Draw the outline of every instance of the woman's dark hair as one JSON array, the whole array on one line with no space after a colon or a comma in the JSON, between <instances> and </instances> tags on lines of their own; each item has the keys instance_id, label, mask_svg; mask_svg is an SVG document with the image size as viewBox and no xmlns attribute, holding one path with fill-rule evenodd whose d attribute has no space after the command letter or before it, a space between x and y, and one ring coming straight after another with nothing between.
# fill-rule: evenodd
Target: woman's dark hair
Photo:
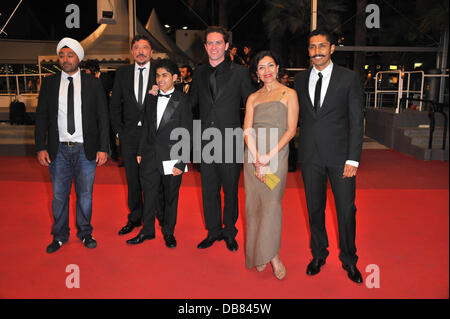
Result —
<instances>
[{"instance_id":1,"label":"woman's dark hair","mask_svg":"<svg viewBox=\"0 0 450 319\"><path fill-rule=\"evenodd\" d=\"M159 68L163 68L167 70L169 73L173 75L176 74L179 76L179 69L176 63L169 59L158 59L160 60L156 60L154 68L156 74L156 72Z\"/></svg>"},{"instance_id":2,"label":"woman's dark hair","mask_svg":"<svg viewBox=\"0 0 450 319\"><path fill-rule=\"evenodd\" d=\"M254 72L256 75L257 71L257 66L260 60L267 56L272 58L277 66L280 65L279 60L275 53L271 52L273 51L264 50L266 51L261 51L256 54L253 58L250 67L250 72Z\"/></svg>"}]
</instances>

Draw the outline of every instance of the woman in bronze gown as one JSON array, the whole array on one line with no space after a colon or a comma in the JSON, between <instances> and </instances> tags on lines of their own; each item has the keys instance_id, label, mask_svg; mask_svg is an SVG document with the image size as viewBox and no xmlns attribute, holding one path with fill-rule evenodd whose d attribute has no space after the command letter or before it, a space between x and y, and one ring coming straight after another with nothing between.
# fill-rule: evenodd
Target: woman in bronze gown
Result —
<instances>
[{"instance_id":1,"label":"woman in bronze gown","mask_svg":"<svg viewBox=\"0 0 450 319\"><path fill-rule=\"evenodd\" d=\"M256 267L257 271L262 271L266 268L267 262L271 263L275 277L281 280L286 276L286 269L278 255L281 245L282 202L288 168L289 141L296 135L299 108L296 91L281 84L278 80L278 74L279 64L277 58L269 51L263 51L254 56L253 67L259 80L263 83L263 87L248 97L244 122L244 138L246 146L244 162L246 233L246 268Z\"/></svg>"}]
</instances>

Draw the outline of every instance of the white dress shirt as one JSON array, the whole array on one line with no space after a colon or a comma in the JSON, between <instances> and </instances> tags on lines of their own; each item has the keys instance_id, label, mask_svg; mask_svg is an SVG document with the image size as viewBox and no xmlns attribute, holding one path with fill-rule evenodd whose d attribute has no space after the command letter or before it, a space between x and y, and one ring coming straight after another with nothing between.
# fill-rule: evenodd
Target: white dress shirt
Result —
<instances>
[{"instance_id":1,"label":"white dress shirt","mask_svg":"<svg viewBox=\"0 0 450 319\"><path fill-rule=\"evenodd\" d=\"M157 129L158 129L162 118L170 98L164 97L159 96L157 102ZM166 92L159 91L163 94L171 94L175 91L175 87L171 89Z\"/></svg>"},{"instance_id":2,"label":"white dress shirt","mask_svg":"<svg viewBox=\"0 0 450 319\"><path fill-rule=\"evenodd\" d=\"M62 142L68 142L66 141L83 143L82 113L81 110L81 78L80 71L79 69L75 74L71 76L73 78L74 94L74 108L75 130L74 134L70 135L67 131L67 109L68 87L70 82L68 79L69 75L63 71L61 72L61 76L59 92L58 105L58 120L59 140Z\"/></svg>"},{"instance_id":3,"label":"white dress shirt","mask_svg":"<svg viewBox=\"0 0 450 319\"><path fill-rule=\"evenodd\" d=\"M322 78L321 94L320 101L320 106L321 108L329 85L332 72L333 68L333 64L330 60L330 64L322 71L317 70L314 66L311 71L309 81L309 95L313 105L314 105L314 100L315 90L316 84L319 78L318 73L321 72L323 77ZM359 167L359 162L350 160L347 160L345 164L351 165L355 167Z\"/></svg>"},{"instance_id":4,"label":"white dress shirt","mask_svg":"<svg viewBox=\"0 0 450 319\"><path fill-rule=\"evenodd\" d=\"M324 70L320 71L313 67L311 73L310 72L309 87L309 95L313 105L314 105L314 101L315 91L316 84L319 78L318 73L321 72L323 77L322 78L321 94L320 101L320 107L321 107L327 91L329 84L333 68L333 64L330 60L330 63Z\"/></svg>"},{"instance_id":5,"label":"white dress shirt","mask_svg":"<svg viewBox=\"0 0 450 319\"><path fill-rule=\"evenodd\" d=\"M142 103L144 103L146 94L147 92L147 87L150 69L150 62L149 62L144 65L140 66L136 63L135 62L134 82L134 89L136 100L137 101L139 101L138 95L139 85L139 76L140 72L139 68L145 68L142 72L143 76L143 82L142 99Z\"/></svg>"}]
</instances>

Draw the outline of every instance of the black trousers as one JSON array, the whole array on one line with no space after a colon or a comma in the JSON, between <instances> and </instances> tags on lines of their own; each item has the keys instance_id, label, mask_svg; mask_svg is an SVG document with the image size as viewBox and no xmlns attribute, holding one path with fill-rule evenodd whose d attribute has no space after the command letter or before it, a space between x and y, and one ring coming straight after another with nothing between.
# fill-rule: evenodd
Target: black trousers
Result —
<instances>
[{"instance_id":1,"label":"black trousers","mask_svg":"<svg viewBox=\"0 0 450 319\"><path fill-rule=\"evenodd\" d=\"M137 162L137 155L138 145L140 138L141 128L138 128L136 131L120 139L121 150L126 174L128 190L128 205L130 213L128 215L128 221L134 223L140 223L143 217L143 201L142 188L140 178L140 166ZM161 223L163 222L164 200L164 195L161 186L156 207L156 215Z\"/></svg>"},{"instance_id":2,"label":"black trousers","mask_svg":"<svg viewBox=\"0 0 450 319\"><path fill-rule=\"evenodd\" d=\"M163 192L164 202L164 208L161 212L161 216L164 221L162 229L163 235L173 235L176 223L179 193L182 179L182 174L177 176L169 175L164 175L147 161L144 158L141 163L141 169L140 174L141 182L144 194L143 227L140 233L147 235L155 235L155 211L159 205L161 191Z\"/></svg>"},{"instance_id":3,"label":"black trousers","mask_svg":"<svg viewBox=\"0 0 450 319\"><path fill-rule=\"evenodd\" d=\"M314 258L325 259L328 255L328 239L325 224L325 212L327 197L327 182L329 178L335 201L338 224L340 253L339 257L343 264L350 265L355 265L357 261L356 248L355 244L356 228L355 184L356 178L342 178L344 165L331 167L313 163L302 163L301 168L305 189L311 235L310 247Z\"/></svg>"},{"instance_id":4,"label":"black trousers","mask_svg":"<svg viewBox=\"0 0 450 319\"><path fill-rule=\"evenodd\" d=\"M235 238L238 231L235 226L238 216L238 185L242 164L230 163L211 163L209 164L202 162L200 167L201 173L202 195L205 224L208 231L208 236L215 237L222 235L229 238ZM221 189L223 190L224 200L223 214L222 216Z\"/></svg>"},{"instance_id":5,"label":"black trousers","mask_svg":"<svg viewBox=\"0 0 450 319\"><path fill-rule=\"evenodd\" d=\"M136 160L138 145L140 137L140 129L132 133L125 136L119 136L121 151L125 169L128 191L128 207L130 212L128 216L128 222L140 223L142 218L143 203L142 190L140 180L140 167Z\"/></svg>"}]
</instances>

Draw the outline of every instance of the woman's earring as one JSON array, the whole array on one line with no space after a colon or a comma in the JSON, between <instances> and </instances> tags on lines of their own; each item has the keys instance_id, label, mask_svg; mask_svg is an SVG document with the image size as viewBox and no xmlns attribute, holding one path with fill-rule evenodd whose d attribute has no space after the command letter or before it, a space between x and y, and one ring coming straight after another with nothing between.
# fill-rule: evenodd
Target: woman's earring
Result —
<instances>
[{"instance_id":1,"label":"woman's earring","mask_svg":"<svg viewBox=\"0 0 450 319\"><path fill-rule=\"evenodd\" d=\"M261 77L257 76L258 80L258 83L260 83L260 78Z\"/></svg>"}]
</instances>

